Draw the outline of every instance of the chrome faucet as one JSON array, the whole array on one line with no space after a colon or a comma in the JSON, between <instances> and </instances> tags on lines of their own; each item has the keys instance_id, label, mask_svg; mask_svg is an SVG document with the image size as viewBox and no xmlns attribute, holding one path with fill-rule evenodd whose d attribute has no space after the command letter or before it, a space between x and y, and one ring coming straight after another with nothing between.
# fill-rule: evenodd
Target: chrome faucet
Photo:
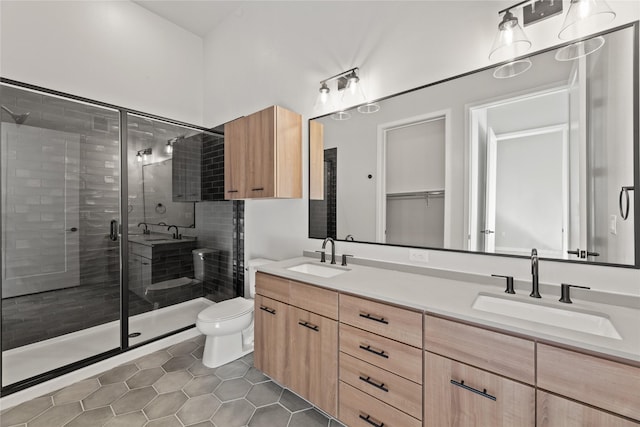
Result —
<instances>
[{"instance_id":1,"label":"chrome faucet","mask_svg":"<svg viewBox=\"0 0 640 427\"><path fill-rule=\"evenodd\" d=\"M539 276L538 278L539 263L537 250L534 247L531 252L531 262L532 284L532 290L529 297L537 298L541 298L539 291Z\"/></svg>"},{"instance_id":2,"label":"chrome faucet","mask_svg":"<svg viewBox=\"0 0 640 427\"><path fill-rule=\"evenodd\" d=\"M179 234L179 230L177 226L175 225L171 225L168 227L168 231L171 231L172 228L175 228L176 232L172 234L172 238L175 239L181 239L183 235Z\"/></svg>"},{"instance_id":3,"label":"chrome faucet","mask_svg":"<svg viewBox=\"0 0 640 427\"><path fill-rule=\"evenodd\" d=\"M139 226L144 225L143 234L147 234L146 235L150 234L150 229L149 231L147 223L143 222L139 222L141 223L138 223L138 227L141 227Z\"/></svg>"},{"instance_id":4,"label":"chrome faucet","mask_svg":"<svg viewBox=\"0 0 640 427\"><path fill-rule=\"evenodd\" d=\"M329 237L327 237L324 241L322 245L322 252L323 254L327 243L328 242L332 243L331 244L331 264L336 264L335 255L335 243L333 238Z\"/></svg>"}]
</instances>

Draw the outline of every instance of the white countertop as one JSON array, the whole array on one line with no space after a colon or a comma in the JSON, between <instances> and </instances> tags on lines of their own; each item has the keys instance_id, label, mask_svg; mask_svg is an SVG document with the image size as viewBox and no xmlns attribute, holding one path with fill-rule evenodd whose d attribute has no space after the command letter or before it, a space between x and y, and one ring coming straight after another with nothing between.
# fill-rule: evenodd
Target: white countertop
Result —
<instances>
[{"instance_id":1,"label":"white countertop","mask_svg":"<svg viewBox=\"0 0 640 427\"><path fill-rule=\"evenodd\" d=\"M543 293L540 300L531 298L523 290L517 290L517 295L505 295L503 285L486 284L487 280L468 280L474 275L452 273L449 278L404 272L386 268L379 268L350 263L346 268L335 264L330 267L349 270L330 279L289 270L286 268L306 263L330 266L326 264L320 264L316 258L300 257L260 266L256 270L263 272L343 292L347 292L420 310L518 334L541 340L565 345L635 362L640 362L640 308L585 301L572 296L573 305L558 302L559 295ZM480 292L501 298L505 297L532 304L542 304L567 310L601 313L609 317L622 339L616 339L487 312L474 309L472 305Z\"/></svg>"}]
</instances>

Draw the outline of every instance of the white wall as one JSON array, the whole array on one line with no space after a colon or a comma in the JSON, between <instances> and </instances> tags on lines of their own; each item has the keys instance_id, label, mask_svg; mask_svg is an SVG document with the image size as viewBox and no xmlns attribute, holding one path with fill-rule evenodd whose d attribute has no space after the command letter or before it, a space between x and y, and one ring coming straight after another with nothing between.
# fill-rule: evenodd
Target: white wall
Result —
<instances>
[{"instance_id":1,"label":"white wall","mask_svg":"<svg viewBox=\"0 0 640 427\"><path fill-rule=\"evenodd\" d=\"M320 80L355 66L359 66L366 93L373 99L489 65L487 55L493 39L498 19L497 11L513 2L458 1L392 2L310 2L263 2L247 3L205 38L205 87L204 120L207 125L216 125L272 104L278 104L302 113L305 119L315 116L313 106ZM262 256L281 258L299 255L303 249L319 249L320 241L307 238L307 161L305 157L305 196L300 200L251 201L246 204L245 235L246 257ZM541 262L541 281L552 283L564 282L587 285L600 289L640 294L640 270L578 265L555 262ZM510 274L523 279L529 279L528 260L436 251L430 251L428 266L488 273ZM408 249L339 242L338 250L369 258L408 262ZM535 51L560 43L556 36L563 17L554 17L526 29ZM617 16L610 27L640 19L640 3L636 1L609 1ZM307 142L306 123L302 133Z\"/></svg>"},{"instance_id":2,"label":"white wall","mask_svg":"<svg viewBox=\"0 0 640 427\"><path fill-rule=\"evenodd\" d=\"M195 124L202 124L203 51L201 38L128 1L12 1L2 0L0 4L0 76L31 84Z\"/></svg>"}]
</instances>

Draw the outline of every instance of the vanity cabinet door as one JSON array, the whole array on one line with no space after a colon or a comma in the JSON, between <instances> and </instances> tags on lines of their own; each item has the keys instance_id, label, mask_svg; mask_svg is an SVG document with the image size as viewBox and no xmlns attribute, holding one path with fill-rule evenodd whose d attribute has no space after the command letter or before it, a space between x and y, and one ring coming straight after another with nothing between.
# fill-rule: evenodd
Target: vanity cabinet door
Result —
<instances>
[{"instance_id":1,"label":"vanity cabinet door","mask_svg":"<svg viewBox=\"0 0 640 427\"><path fill-rule=\"evenodd\" d=\"M288 315L289 305L259 295L255 295L254 328L254 366L281 384L288 384L289 376L289 365L288 350L289 346Z\"/></svg>"},{"instance_id":2,"label":"vanity cabinet door","mask_svg":"<svg viewBox=\"0 0 640 427\"><path fill-rule=\"evenodd\" d=\"M337 393L338 371L337 363L338 355L338 329L337 322L322 316L297 308L289 306L289 320L290 342L289 352L290 362L288 367L290 373L289 386L292 390L332 416L337 416Z\"/></svg>"},{"instance_id":3,"label":"vanity cabinet door","mask_svg":"<svg viewBox=\"0 0 640 427\"><path fill-rule=\"evenodd\" d=\"M537 427L582 427L586 426L593 427L603 426L612 427L636 427L640 424L607 413L558 396L553 395L542 391L537 391Z\"/></svg>"},{"instance_id":4,"label":"vanity cabinet door","mask_svg":"<svg viewBox=\"0 0 640 427\"><path fill-rule=\"evenodd\" d=\"M514 427L535 425L535 388L472 367L425 351L424 414L424 427L471 426Z\"/></svg>"},{"instance_id":5,"label":"vanity cabinet door","mask_svg":"<svg viewBox=\"0 0 640 427\"><path fill-rule=\"evenodd\" d=\"M244 177L246 165L246 158L248 134L247 135L248 117L243 117L225 124L224 156L225 184L225 199L229 200L245 198L245 187L246 181Z\"/></svg>"}]
</instances>

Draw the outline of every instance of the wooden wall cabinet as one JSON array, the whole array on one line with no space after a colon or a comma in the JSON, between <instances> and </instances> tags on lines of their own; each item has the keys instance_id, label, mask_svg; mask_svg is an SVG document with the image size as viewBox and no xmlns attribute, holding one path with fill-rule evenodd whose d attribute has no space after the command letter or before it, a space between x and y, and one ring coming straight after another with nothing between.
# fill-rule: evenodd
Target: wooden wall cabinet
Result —
<instances>
[{"instance_id":1,"label":"wooden wall cabinet","mask_svg":"<svg viewBox=\"0 0 640 427\"><path fill-rule=\"evenodd\" d=\"M302 198L302 120L300 115L278 106L273 106L255 113L235 120L225 125L225 199L276 198Z\"/></svg>"},{"instance_id":2,"label":"wooden wall cabinet","mask_svg":"<svg viewBox=\"0 0 640 427\"><path fill-rule=\"evenodd\" d=\"M337 322L338 302L337 292L257 272L256 279L255 319L255 339L254 362L256 367L278 382L287 387L332 416L337 416L338 362L338 326Z\"/></svg>"}]
</instances>

